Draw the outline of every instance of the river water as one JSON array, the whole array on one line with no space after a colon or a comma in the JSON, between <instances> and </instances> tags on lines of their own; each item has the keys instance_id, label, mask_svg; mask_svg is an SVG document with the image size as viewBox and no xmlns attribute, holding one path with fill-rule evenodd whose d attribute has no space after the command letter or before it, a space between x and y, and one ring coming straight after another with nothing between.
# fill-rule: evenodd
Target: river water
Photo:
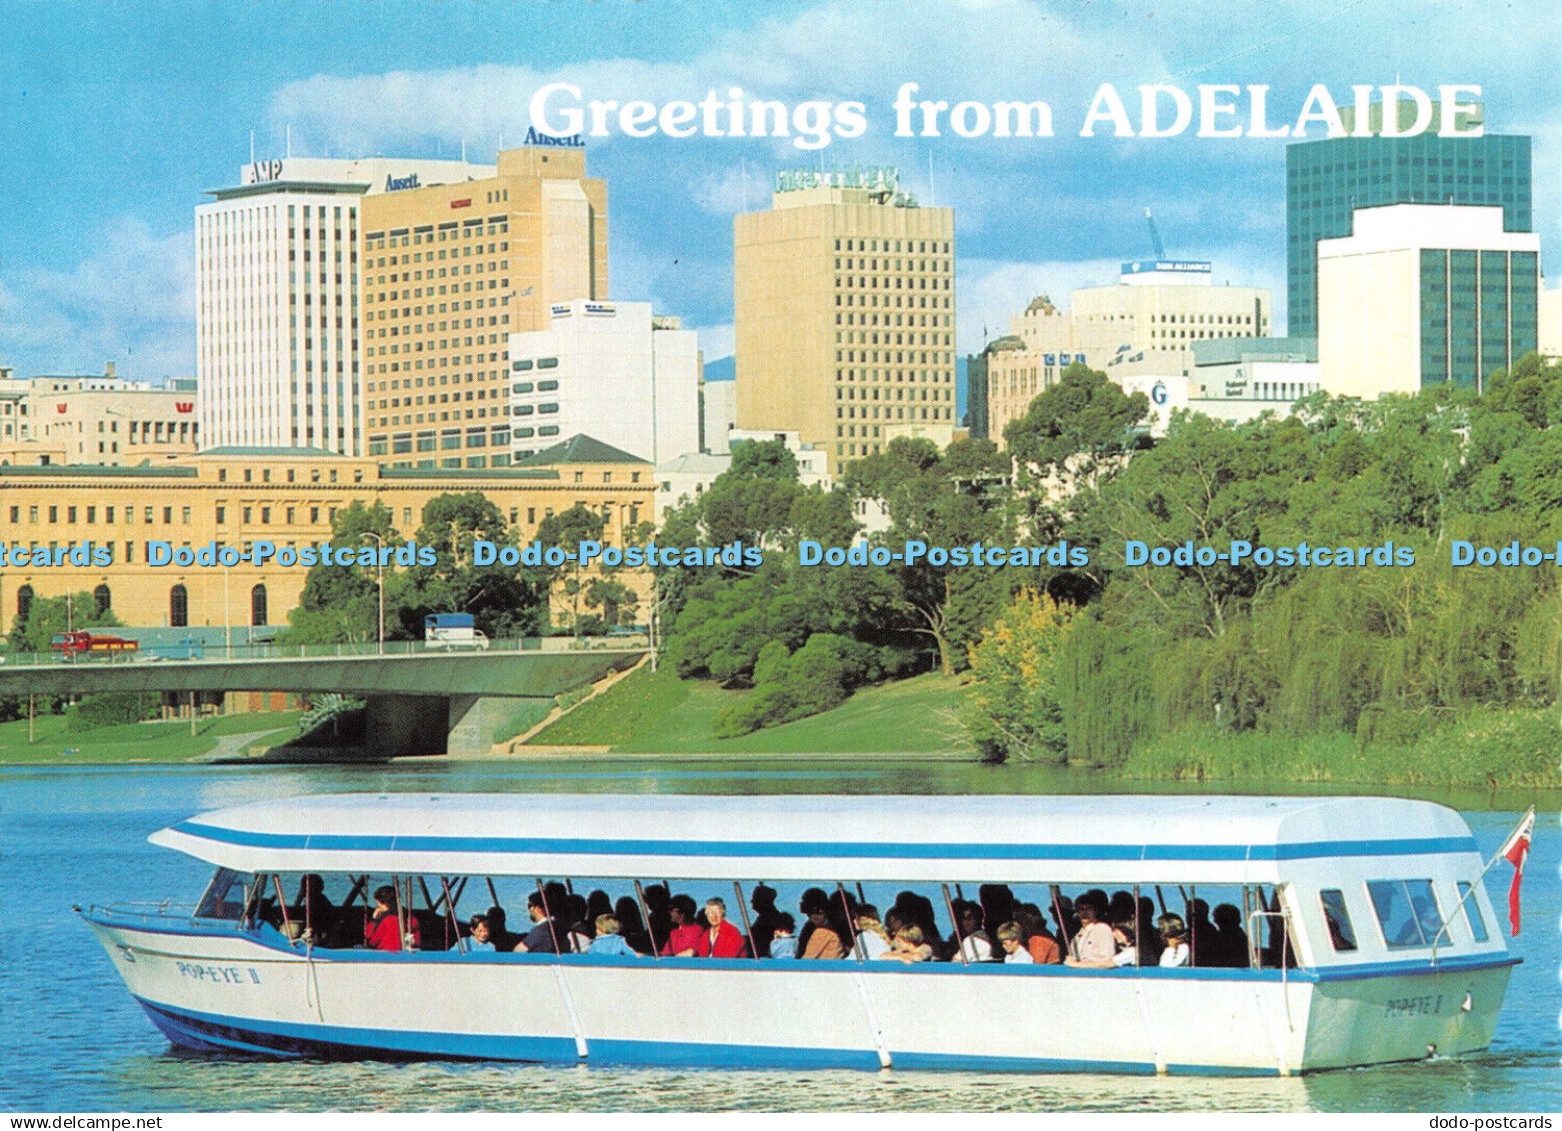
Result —
<instances>
[{"instance_id":1,"label":"river water","mask_svg":"<svg viewBox=\"0 0 1562 1131\"><path fill-rule=\"evenodd\" d=\"M1513 945L1525 961L1515 972L1492 1049L1479 1057L1281 1079L1139 1078L1083 1075L1013 1076L979 1074L624 1070L485 1065L282 1062L175 1052L136 1006L71 905L196 895L210 874L206 866L145 843L148 833L208 808L319 792L422 791L792 793L1044 793L1123 790L1123 784L1043 769L878 758L836 762L771 759L720 762L672 759L399 764L392 767L137 767L12 769L0 777L0 1109L9 1111L518 1110L653 1111L657 1110L938 1111L962 1110L1543 1111L1562 1110L1559 1030L1562 899L1555 797L1543 799L1524 890L1525 930ZM1485 855L1493 853L1532 797L1420 794L1461 809ZM1504 908L1510 867L1500 862L1487 879L1494 903Z\"/></svg>"}]
</instances>

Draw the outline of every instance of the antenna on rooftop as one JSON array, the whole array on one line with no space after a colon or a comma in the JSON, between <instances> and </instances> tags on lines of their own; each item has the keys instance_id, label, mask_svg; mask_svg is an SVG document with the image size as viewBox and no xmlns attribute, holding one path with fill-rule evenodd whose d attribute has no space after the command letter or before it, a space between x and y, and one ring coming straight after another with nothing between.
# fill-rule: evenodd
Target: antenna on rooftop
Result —
<instances>
[{"instance_id":1,"label":"antenna on rooftop","mask_svg":"<svg viewBox=\"0 0 1562 1131\"><path fill-rule=\"evenodd\" d=\"M933 156L930 149L928 156L929 168L929 207L936 207L936 194L934 180L934 173Z\"/></svg>"},{"instance_id":2,"label":"antenna on rooftop","mask_svg":"<svg viewBox=\"0 0 1562 1131\"><path fill-rule=\"evenodd\" d=\"M291 128L290 123L286 126L286 133L285 154L289 159L291 156Z\"/></svg>"},{"instance_id":3,"label":"antenna on rooftop","mask_svg":"<svg viewBox=\"0 0 1562 1131\"><path fill-rule=\"evenodd\" d=\"M1158 260L1164 260L1166 256L1162 242L1155 225L1150 207L1146 206L1144 210L1144 214L1147 222L1154 252Z\"/></svg>"},{"instance_id":4,"label":"antenna on rooftop","mask_svg":"<svg viewBox=\"0 0 1562 1131\"><path fill-rule=\"evenodd\" d=\"M250 161L253 166L255 160L255 132L252 128L250 132Z\"/></svg>"}]
</instances>

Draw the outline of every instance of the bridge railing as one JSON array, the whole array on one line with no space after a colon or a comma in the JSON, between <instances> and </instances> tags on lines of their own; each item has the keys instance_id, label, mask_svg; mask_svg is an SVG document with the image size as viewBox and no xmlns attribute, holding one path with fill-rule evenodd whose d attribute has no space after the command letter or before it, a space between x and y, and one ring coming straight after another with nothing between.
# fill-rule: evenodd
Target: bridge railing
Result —
<instances>
[{"instance_id":1,"label":"bridge railing","mask_svg":"<svg viewBox=\"0 0 1562 1131\"><path fill-rule=\"evenodd\" d=\"M54 651L43 653L0 653L0 664L11 666L129 665L155 663L182 663L239 662L294 659L321 659L362 657L463 656L534 651L543 652L607 649L644 649L648 644L642 635L592 637L531 637L488 640L486 647L459 642L431 643L421 640L400 640L298 645L267 642L225 644L151 645L132 651L85 652L67 655Z\"/></svg>"}]
</instances>

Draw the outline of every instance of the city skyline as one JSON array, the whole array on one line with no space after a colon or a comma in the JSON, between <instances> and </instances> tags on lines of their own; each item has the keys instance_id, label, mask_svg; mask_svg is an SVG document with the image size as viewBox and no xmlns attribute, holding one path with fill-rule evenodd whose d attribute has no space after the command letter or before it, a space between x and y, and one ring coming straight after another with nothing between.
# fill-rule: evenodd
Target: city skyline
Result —
<instances>
[{"instance_id":1,"label":"city skyline","mask_svg":"<svg viewBox=\"0 0 1562 1131\"><path fill-rule=\"evenodd\" d=\"M869 105L867 134L808 151L781 139L591 139L588 159L612 191L610 297L682 317L711 361L732 353L732 215L766 208L776 169L824 164L898 164L905 188L956 213L956 351L973 354L1038 292L1062 302L1075 286L1115 281L1118 262L1150 254L1142 208L1152 207L1170 255L1214 260L1216 281L1270 288L1280 304L1285 293L1284 140L1076 138L1079 117L1099 83L1270 84L1275 107L1296 108L1316 81L1344 95L1352 83L1481 84L1489 130L1534 135L1535 221L1547 274L1558 274L1562 83L1546 62L1562 44L1562 32L1538 3L1496 11L1475 5L1236 5L1214 18L1156 11L1153 5L995 0L948 5L902 1L860 8L833 2L755 11L735 3L571 7L393 4L358 9L350 22L322 4L273 10L215 2L173 13L142 4L96 9L66 24L42 9L16 5L0 63L15 80L0 100L7 141L0 169L12 206L0 227L0 362L23 374L97 371L109 359L133 377L194 373L194 210L209 190L234 184L253 137L257 156L332 156L460 157L483 162L525 140L529 95L549 81L572 81L593 98L700 99L713 89L780 101L859 99ZM954 100L1045 99L1058 111L1058 136L1041 139L894 138L890 104L902 80L919 83L919 97Z\"/></svg>"}]
</instances>

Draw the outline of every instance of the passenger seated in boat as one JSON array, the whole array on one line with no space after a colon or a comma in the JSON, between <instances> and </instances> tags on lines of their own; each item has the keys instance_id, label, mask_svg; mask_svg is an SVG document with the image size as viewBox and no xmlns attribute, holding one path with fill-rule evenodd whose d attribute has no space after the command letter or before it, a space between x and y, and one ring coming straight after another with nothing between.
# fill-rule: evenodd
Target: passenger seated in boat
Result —
<instances>
[{"instance_id":1,"label":"passenger seated in boat","mask_svg":"<svg viewBox=\"0 0 1562 1131\"><path fill-rule=\"evenodd\" d=\"M1126 918L1113 924L1112 930L1116 951L1113 958L1113 965L1119 967L1138 966L1137 928L1134 918Z\"/></svg>"},{"instance_id":2,"label":"passenger seated in boat","mask_svg":"<svg viewBox=\"0 0 1562 1131\"><path fill-rule=\"evenodd\" d=\"M395 888L390 885L383 885L373 892L376 906L365 931L365 946L372 950L395 952L407 949L417 949L420 943L420 933L416 920L409 916L405 935L399 918L397 898Z\"/></svg>"},{"instance_id":3,"label":"passenger seated in boat","mask_svg":"<svg viewBox=\"0 0 1562 1131\"><path fill-rule=\"evenodd\" d=\"M858 952L864 960L873 960L879 958L890 949L890 938L873 905L863 904L855 909L856 944Z\"/></svg>"},{"instance_id":4,"label":"passenger seated in boat","mask_svg":"<svg viewBox=\"0 0 1562 1131\"><path fill-rule=\"evenodd\" d=\"M761 883L754 888L750 901L755 916L751 923L752 941L753 950L756 955L765 955L771 953L771 945L781 913L776 906L777 893L775 889Z\"/></svg>"},{"instance_id":5,"label":"passenger seated in boat","mask_svg":"<svg viewBox=\"0 0 1562 1131\"><path fill-rule=\"evenodd\" d=\"M644 927L639 906L633 897L626 896L621 898L615 903L613 915L620 922L620 933L632 950L641 955L651 954L654 949Z\"/></svg>"},{"instance_id":6,"label":"passenger seated in boat","mask_svg":"<svg viewBox=\"0 0 1562 1131\"><path fill-rule=\"evenodd\" d=\"M1188 909L1190 913L1188 921L1190 953L1190 965L1204 967L1216 965L1213 959L1218 955L1218 946L1215 942L1216 928L1209 915L1209 904L1204 900L1195 898L1191 902Z\"/></svg>"},{"instance_id":7,"label":"passenger seated in boat","mask_svg":"<svg viewBox=\"0 0 1562 1131\"><path fill-rule=\"evenodd\" d=\"M934 954L932 947L925 942L925 938L920 928L913 924L904 927L893 936L890 950L879 957L884 960L894 960L906 963L919 963L933 960Z\"/></svg>"},{"instance_id":8,"label":"passenger seated in boat","mask_svg":"<svg viewBox=\"0 0 1562 1131\"><path fill-rule=\"evenodd\" d=\"M965 961L975 962L992 960L993 955L991 942L983 929L982 911L980 905L970 901L960 900L954 904L957 928L958 947Z\"/></svg>"},{"instance_id":9,"label":"passenger seated in boat","mask_svg":"<svg viewBox=\"0 0 1562 1131\"><path fill-rule=\"evenodd\" d=\"M496 905L489 908L485 915L489 927L490 937L496 950L503 952L513 951L517 943L521 941L521 936L507 930L507 916L503 907Z\"/></svg>"},{"instance_id":10,"label":"passenger seated in boat","mask_svg":"<svg viewBox=\"0 0 1562 1131\"><path fill-rule=\"evenodd\" d=\"M895 910L902 915L907 923L918 927L923 937L924 943L937 955L943 955L943 939L937 927L936 916L931 899L910 891L903 891L897 896ZM948 952L953 955L953 946Z\"/></svg>"},{"instance_id":11,"label":"passenger seated in boat","mask_svg":"<svg viewBox=\"0 0 1562 1131\"><path fill-rule=\"evenodd\" d=\"M692 897L681 893L672 897L667 904L672 926L661 953L665 956L684 957L693 957L703 929L696 920L696 907Z\"/></svg>"},{"instance_id":12,"label":"passenger seated in boat","mask_svg":"<svg viewBox=\"0 0 1562 1131\"><path fill-rule=\"evenodd\" d=\"M594 921L595 916L590 913L589 903L586 898L577 894L567 894L565 905L565 922L570 924L567 940L566 953L584 953L595 935Z\"/></svg>"},{"instance_id":13,"label":"passenger seated in boat","mask_svg":"<svg viewBox=\"0 0 1562 1131\"><path fill-rule=\"evenodd\" d=\"M746 956L746 943L743 936L726 917L725 902L719 898L710 898L705 905L705 916L709 926L701 931L695 944L694 953L695 957L738 958Z\"/></svg>"},{"instance_id":14,"label":"passenger seated in boat","mask_svg":"<svg viewBox=\"0 0 1562 1131\"><path fill-rule=\"evenodd\" d=\"M585 953L596 955L627 956L635 956L635 952L629 945L621 933L621 924L615 916L606 913L597 917L594 924L596 933Z\"/></svg>"},{"instance_id":15,"label":"passenger seated in boat","mask_svg":"<svg viewBox=\"0 0 1562 1131\"><path fill-rule=\"evenodd\" d=\"M1189 965L1190 949L1187 940L1187 929L1181 917L1173 913L1165 913L1156 922L1163 944L1158 964L1163 967L1180 967Z\"/></svg>"},{"instance_id":16,"label":"passenger seated in boat","mask_svg":"<svg viewBox=\"0 0 1562 1131\"><path fill-rule=\"evenodd\" d=\"M1205 951L1210 960L1203 965L1234 968L1245 967L1250 964L1248 953L1249 939L1242 926L1242 911L1233 904L1224 903L1216 906L1213 913L1214 932L1211 946Z\"/></svg>"},{"instance_id":17,"label":"passenger seated in boat","mask_svg":"<svg viewBox=\"0 0 1562 1131\"><path fill-rule=\"evenodd\" d=\"M323 877L318 874L306 874L301 878L298 899L297 918L316 946L335 946L340 944L337 935L338 910L325 895Z\"/></svg>"},{"instance_id":18,"label":"passenger seated in boat","mask_svg":"<svg viewBox=\"0 0 1562 1131\"><path fill-rule=\"evenodd\" d=\"M796 959L795 919L789 914L784 912L777 912L774 918L774 927L769 952L770 957L776 959Z\"/></svg>"},{"instance_id":19,"label":"passenger seated in boat","mask_svg":"<svg viewBox=\"0 0 1562 1131\"><path fill-rule=\"evenodd\" d=\"M484 915L473 915L469 921L469 929L470 933L467 943L468 952L493 952L497 949L492 937L488 920Z\"/></svg>"},{"instance_id":20,"label":"passenger seated in boat","mask_svg":"<svg viewBox=\"0 0 1562 1131\"><path fill-rule=\"evenodd\" d=\"M996 929L995 933L1004 955L1003 962L1007 964L1034 964L1035 960L1025 946L1020 926L1017 922L1011 921L1002 924Z\"/></svg>"},{"instance_id":21,"label":"passenger seated in boat","mask_svg":"<svg viewBox=\"0 0 1562 1131\"><path fill-rule=\"evenodd\" d=\"M660 940L663 944L668 940L673 926L669 909L669 892L666 886L659 884L653 884L644 888L643 894L646 906L647 918L646 927L653 940Z\"/></svg>"},{"instance_id":22,"label":"passenger seated in boat","mask_svg":"<svg viewBox=\"0 0 1562 1131\"><path fill-rule=\"evenodd\" d=\"M538 953L557 954L562 941L560 937L561 929L556 920L550 918L545 909L543 894L534 892L528 896L528 913L533 926L514 948L516 953Z\"/></svg>"},{"instance_id":23,"label":"passenger seated in boat","mask_svg":"<svg viewBox=\"0 0 1562 1131\"><path fill-rule=\"evenodd\" d=\"M1114 967L1117 948L1112 929L1103 919L1107 905L1104 892L1092 890L1084 893L1074 901L1074 909L1079 919L1080 927L1071 940L1066 964L1073 967L1108 969Z\"/></svg>"},{"instance_id":24,"label":"passenger seated in boat","mask_svg":"<svg viewBox=\"0 0 1562 1131\"><path fill-rule=\"evenodd\" d=\"M1156 918L1154 901L1147 896L1141 896L1139 900L1139 914L1136 925L1137 929L1140 960L1139 964L1145 966L1158 965L1163 943L1158 931L1155 927Z\"/></svg>"},{"instance_id":25,"label":"passenger seated in boat","mask_svg":"<svg viewBox=\"0 0 1562 1131\"><path fill-rule=\"evenodd\" d=\"M799 938L798 957L802 959L822 959L837 960L846 957L846 949L840 932L836 930L830 920L830 902L825 892L818 888L811 888L804 892L800 902L800 911L809 919Z\"/></svg>"},{"instance_id":26,"label":"passenger seated in boat","mask_svg":"<svg viewBox=\"0 0 1562 1131\"><path fill-rule=\"evenodd\" d=\"M1015 921L1019 928L1024 945L1033 962L1039 964L1060 964L1063 958L1057 942L1046 931L1046 919L1036 904L1018 904Z\"/></svg>"}]
</instances>

